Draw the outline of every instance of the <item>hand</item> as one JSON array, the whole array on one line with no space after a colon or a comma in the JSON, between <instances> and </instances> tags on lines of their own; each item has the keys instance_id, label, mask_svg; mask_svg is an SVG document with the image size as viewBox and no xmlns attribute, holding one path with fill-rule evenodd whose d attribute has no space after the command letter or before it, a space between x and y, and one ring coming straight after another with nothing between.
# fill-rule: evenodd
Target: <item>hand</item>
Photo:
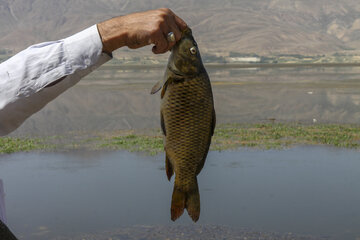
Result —
<instances>
[{"instance_id":1,"label":"hand","mask_svg":"<svg viewBox=\"0 0 360 240\"><path fill-rule=\"evenodd\" d=\"M109 53L121 47L126 46L133 49L139 48L147 45L154 44L152 50L155 54L164 53L171 49L176 42L170 42L166 39L169 32L173 32L177 42L181 37L181 31L187 27L186 23L180 18L173 13L170 9L162 8L163 9L152 10L144 12L135 13L110 19L97 25L103 44L103 51Z\"/></svg>"}]
</instances>

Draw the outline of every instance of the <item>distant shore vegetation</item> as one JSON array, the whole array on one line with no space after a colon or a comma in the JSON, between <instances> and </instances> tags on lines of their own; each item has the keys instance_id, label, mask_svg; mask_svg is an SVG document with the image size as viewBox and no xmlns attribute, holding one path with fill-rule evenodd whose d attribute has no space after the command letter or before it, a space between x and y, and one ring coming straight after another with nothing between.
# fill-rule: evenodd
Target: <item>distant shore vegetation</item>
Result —
<instances>
[{"instance_id":1,"label":"distant shore vegetation","mask_svg":"<svg viewBox=\"0 0 360 240\"><path fill-rule=\"evenodd\" d=\"M309 145L328 146L340 148L360 149L360 125L317 124L306 125L286 123L260 123L258 124L227 124L217 126L212 141L211 150L215 151L232 150L238 149L244 147L248 148L267 149L282 149L300 145ZM121 130L108 133L103 133L96 136L83 136L80 134L75 137L61 136L55 136L43 138L16 138L10 137L0 138L0 154L6 154L18 152L39 151L52 151L87 150L123 150L133 152L140 152L146 154L154 155L163 151L163 139L159 129L151 130Z\"/></svg>"},{"instance_id":2,"label":"distant shore vegetation","mask_svg":"<svg viewBox=\"0 0 360 240\"><path fill-rule=\"evenodd\" d=\"M347 53L334 53L330 55L313 55L315 56L296 54L276 54L272 56L262 56L255 53L248 53L231 52L224 54L212 54L206 53L202 54L203 62L206 63L231 64L288 64L300 64L304 63L307 64L315 63L313 64L326 63L360 63L360 55L358 55ZM113 60L108 63L108 65L161 65L165 64L168 60L165 58L159 58L156 56L147 56L141 57L137 56L131 57L121 57L117 58L116 55ZM14 52L8 49L0 49L0 62L4 61L12 56Z\"/></svg>"},{"instance_id":3,"label":"distant shore vegetation","mask_svg":"<svg viewBox=\"0 0 360 240\"><path fill-rule=\"evenodd\" d=\"M360 55L356 55L341 53L336 53L329 55L315 55L315 56L296 54L281 54L270 56L261 56L257 54L249 54L233 52L224 55L220 55L210 54L206 53L202 54L202 59L205 64L209 63L220 64L302 64L337 63L360 63ZM162 65L166 64L167 60L166 58L159 58L155 56L151 56L141 57L138 56L134 57L126 57L114 58L108 65L119 65L117 64L126 65Z\"/></svg>"}]
</instances>

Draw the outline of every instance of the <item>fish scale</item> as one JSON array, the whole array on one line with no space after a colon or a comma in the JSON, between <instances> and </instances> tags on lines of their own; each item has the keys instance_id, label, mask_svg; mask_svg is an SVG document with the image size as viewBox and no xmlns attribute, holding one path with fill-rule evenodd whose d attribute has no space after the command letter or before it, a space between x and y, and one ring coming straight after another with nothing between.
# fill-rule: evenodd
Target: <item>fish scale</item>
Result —
<instances>
[{"instance_id":1,"label":"fish scale","mask_svg":"<svg viewBox=\"0 0 360 240\"><path fill-rule=\"evenodd\" d=\"M161 95L161 124L164 135L164 147L166 154L166 173L169 180L175 171L175 180L171 208L171 219L175 220L180 217L185 209L194 221L198 220L200 213L200 197L198 188L197 177L203 166L208 152L215 125L215 113L212 93L210 81L202 62L196 43L189 28L182 33L182 37L173 48L168 63L163 82L159 82L152 88L152 94L163 88Z\"/></svg>"},{"instance_id":2,"label":"fish scale","mask_svg":"<svg viewBox=\"0 0 360 240\"><path fill-rule=\"evenodd\" d=\"M197 171L198 166L207 152L209 142L211 137L209 133L211 128L211 123L208 119L212 116L213 103L212 98L208 98L208 93L211 89L210 83L204 84L201 78L195 78L178 83L169 86L162 100L163 115L166 128L166 132L168 136L165 140L165 148L169 155L170 160L174 168L176 175L175 183L178 188L188 192L190 183L192 183Z\"/></svg>"}]
</instances>

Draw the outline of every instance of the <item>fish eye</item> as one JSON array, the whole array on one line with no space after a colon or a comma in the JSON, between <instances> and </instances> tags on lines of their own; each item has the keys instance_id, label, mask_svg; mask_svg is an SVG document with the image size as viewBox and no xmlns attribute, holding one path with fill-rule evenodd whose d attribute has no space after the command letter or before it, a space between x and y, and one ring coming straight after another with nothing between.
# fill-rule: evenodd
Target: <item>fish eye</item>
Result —
<instances>
[{"instance_id":1,"label":"fish eye","mask_svg":"<svg viewBox=\"0 0 360 240\"><path fill-rule=\"evenodd\" d=\"M197 51L196 48L197 47L191 47L190 49L190 53L193 55L195 55Z\"/></svg>"}]
</instances>

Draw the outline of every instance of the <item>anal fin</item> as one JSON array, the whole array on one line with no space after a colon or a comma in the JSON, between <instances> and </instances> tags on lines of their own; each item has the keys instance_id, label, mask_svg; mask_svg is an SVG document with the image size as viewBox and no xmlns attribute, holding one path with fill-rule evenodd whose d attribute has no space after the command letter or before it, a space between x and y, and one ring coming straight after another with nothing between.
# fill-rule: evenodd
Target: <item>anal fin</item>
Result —
<instances>
[{"instance_id":1,"label":"anal fin","mask_svg":"<svg viewBox=\"0 0 360 240\"><path fill-rule=\"evenodd\" d=\"M160 119L161 128L164 136L165 135L166 137L166 131L164 117L162 112L161 110L160 116L161 114Z\"/></svg>"},{"instance_id":2,"label":"anal fin","mask_svg":"<svg viewBox=\"0 0 360 240\"><path fill-rule=\"evenodd\" d=\"M166 153L165 165L166 167L166 174L169 181L170 181L170 180L174 173L173 167L171 163L169 158L168 157Z\"/></svg>"}]
</instances>

